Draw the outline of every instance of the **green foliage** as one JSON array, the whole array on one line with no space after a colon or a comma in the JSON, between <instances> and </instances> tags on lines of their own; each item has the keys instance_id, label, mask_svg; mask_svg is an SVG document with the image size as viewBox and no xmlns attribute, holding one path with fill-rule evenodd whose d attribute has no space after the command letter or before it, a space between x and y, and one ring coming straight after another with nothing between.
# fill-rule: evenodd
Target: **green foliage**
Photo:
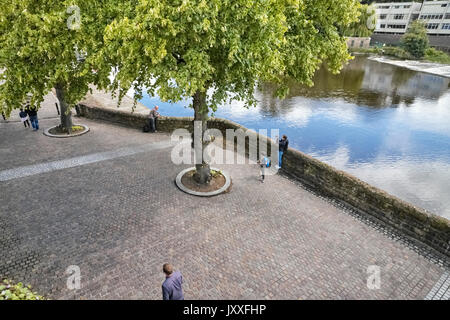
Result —
<instances>
[{"instance_id":1,"label":"green foliage","mask_svg":"<svg viewBox=\"0 0 450 320\"><path fill-rule=\"evenodd\" d=\"M417 59L420 59L424 57L426 49L429 47L429 41L426 28L424 23L416 19L410 26L405 34L402 38L401 42L404 49L412 56Z\"/></svg>"},{"instance_id":2,"label":"green foliage","mask_svg":"<svg viewBox=\"0 0 450 320\"><path fill-rule=\"evenodd\" d=\"M376 25L376 12L374 7L367 5L362 5L358 10L359 17L357 21L342 29L341 32L344 36L353 37L370 37L373 33L375 29Z\"/></svg>"},{"instance_id":3,"label":"green foliage","mask_svg":"<svg viewBox=\"0 0 450 320\"><path fill-rule=\"evenodd\" d=\"M402 59L413 59L414 57L408 52L402 48L400 47L384 47L382 51L383 54L390 56L396 57Z\"/></svg>"},{"instance_id":4,"label":"green foliage","mask_svg":"<svg viewBox=\"0 0 450 320\"><path fill-rule=\"evenodd\" d=\"M210 170L211 175L212 177L216 177L222 175L223 175L222 172L223 171L217 170Z\"/></svg>"},{"instance_id":5,"label":"green foliage","mask_svg":"<svg viewBox=\"0 0 450 320\"><path fill-rule=\"evenodd\" d=\"M16 284L9 280L4 279L0 284L0 300L45 300L45 298L39 295L31 290L31 286L25 286L20 282Z\"/></svg>"},{"instance_id":6,"label":"green foliage","mask_svg":"<svg viewBox=\"0 0 450 320\"><path fill-rule=\"evenodd\" d=\"M379 47L372 47L368 48L349 48L349 51L353 53L358 53L375 54L381 54L383 53L383 49Z\"/></svg>"},{"instance_id":7,"label":"green foliage","mask_svg":"<svg viewBox=\"0 0 450 320\"><path fill-rule=\"evenodd\" d=\"M92 59L94 55L103 45L103 36L105 27L115 18L129 11L134 1L123 1L119 3L112 0L70 0L56 1L34 0L9 0L2 2L0 13L0 70L4 70L0 77L0 108L8 117L12 109L20 108L24 102L28 93L31 95L31 104L38 107L43 98L53 88L59 85L63 87L65 102L72 106L84 97L92 83L106 83L111 70L96 69ZM68 21L77 22L77 10L72 7L75 3L79 7L80 28L69 28ZM83 55L87 56L83 62L79 58Z\"/></svg>"},{"instance_id":8,"label":"green foliage","mask_svg":"<svg viewBox=\"0 0 450 320\"><path fill-rule=\"evenodd\" d=\"M337 73L345 62L350 59L345 40L337 31L357 20L358 0L144 0L140 0L132 16L116 19L106 28L105 47L98 53L96 63L102 70L118 66L113 88L121 88L121 97L131 86L136 91L135 100L143 95L142 87L151 95L158 94L163 101L177 101L192 96L197 92L209 92L207 106L215 112L218 105L232 99L244 101L247 107L255 103L254 92L256 85L262 81L269 81L278 84L278 96L287 94L286 78L292 78L299 82L311 85L314 73L325 61L330 70Z\"/></svg>"},{"instance_id":9,"label":"green foliage","mask_svg":"<svg viewBox=\"0 0 450 320\"><path fill-rule=\"evenodd\" d=\"M433 62L445 64L450 64L450 55L442 51L438 50L437 50L434 48L428 48L425 52L425 54L424 59L428 61Z\"/></svg>"},{"instance_id":10,"label":"green foliage","mask_svg":"<svg viewBox=\"0 0 450 320\"><path fill-rule=\"evenodd\" d=\"M219 104L231 99L242 100L247 106L255 104L254 94L255 86L263 80L278 84L277 95L287 95L287 87L284 83L287 78L311 85L314 73L324 63L336 74L350 57L345 40L339 31L358 19L359 0L108 0L65 0L59 1L33 0L10 0L3 3L0 13L0 68L0 110L8 116L13 109L21 107L27 95L31 95L31 105L38 106L48 92L56 86L63 89L63 97L70 106L76 103L88 92L90 83L102 88L120 89L120 97L132 86L135 90L135 99L140 99L144 87L152 95L158 94L163 101L178 101L209 89L208 105L214 112ZM75 13L66 10L75 4L80 8L81 27L74 30L68 28L67 21ZM108 83L112 67L117 71L113 84ZM78 59L81 53L85 60Z\"/></svg>"}]
</instances>

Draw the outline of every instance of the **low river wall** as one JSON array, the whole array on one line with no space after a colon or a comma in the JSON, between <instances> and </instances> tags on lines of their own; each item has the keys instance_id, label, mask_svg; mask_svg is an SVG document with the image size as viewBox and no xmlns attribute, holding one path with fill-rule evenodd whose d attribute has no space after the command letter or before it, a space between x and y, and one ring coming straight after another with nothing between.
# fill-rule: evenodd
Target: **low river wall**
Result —
<instances>
[{"instance_id":1,"label":"low river wall","mask_svg":"<svg viewBox=\"0 0 450 320\"><path fill-rule=\"evenodd\" d=\"M339 200L366 214L370 215L388 225L393 227L405 235L421 242L433 248L445 256L450 257L450 221L409 204L344 172L336 169L295 149L290 149L283 158L283 171L321 193ZM78 115L86 118L103 120L135 128L141 130L147 120L145 115L105 107L80 104L77 108ZM208 128L220 130L225 138L226 129L241 129L246 135L246 153L256 137L267 144L267 149L270 155L270 145L276 143L270 139L229 120L213 118L208 121ZM157 126L158 131L169 132L179 128L184 128L192 132L193 126L193 118L160 117Z\"/></svg>"}]
</instances>

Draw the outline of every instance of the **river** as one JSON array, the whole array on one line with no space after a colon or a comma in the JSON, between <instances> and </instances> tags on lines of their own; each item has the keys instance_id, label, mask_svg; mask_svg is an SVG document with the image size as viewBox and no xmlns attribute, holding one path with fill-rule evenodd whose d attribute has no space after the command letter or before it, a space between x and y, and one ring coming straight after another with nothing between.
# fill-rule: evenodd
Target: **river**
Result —
<instances>
[{"instance_id":1,"label":"river","mask_svg":"<svg viewBox=\"0 0 450 320\"><path fill-rule=\"evenodd\" d=\"M450 78L419 72L357 56L336 76L323 69L318 71L314 77L315 86L310 88L294 83L289 84L290 92L286 100L272 98L273 86L266 84L255 94L259 104L255 108L247 109L237 102L220 107L215 116L230 119L252 129L280 129L280 133L288 135L290 146L355 176L408 202L450 219ZM145 96L140 102L150 108L158 103L161 114L169 116L193 116L193 110L187 107L189 100L174 104L161 102L158 98Z\"/></svg>"}]
</instances>

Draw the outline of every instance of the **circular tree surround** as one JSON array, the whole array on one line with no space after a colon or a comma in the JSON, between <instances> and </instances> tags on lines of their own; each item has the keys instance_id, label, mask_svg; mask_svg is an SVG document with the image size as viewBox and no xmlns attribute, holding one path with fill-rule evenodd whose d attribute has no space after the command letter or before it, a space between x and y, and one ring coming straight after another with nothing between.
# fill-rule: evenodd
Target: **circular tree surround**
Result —
<instances>
[{"instance_id":1,"label":"circular tree surround","mask_svg":"<svg viewBox=\"0 0 450 320\"><path fill-rule=\"evenodd\" d=\"M191 167L184 170L179 173L176 178L175 182L179 189L189 194L202 197L209 197L218 195L227 191L231 186L231 178L227 173L216 168L211 168L211 171L215 171L216 175L210 184L206 186L202 186L193 181L192 175L195 171L195 167Z\"/></svg>"},{"instance_id":2,"label":"circular tree surround","mask_svg":"<svg viewBox=\"0 0 450 320\"><path fill-rule=\"evenodd\" d=\"M70 134L69 134L62 132L58 132L59 126L54 126L43 131L44 135L55 138L66 138L79 136L85 134L90 131L89 127L85 125L75 125L72 127L82 127L82 129L80 130L75 131Z\"/></svg>"}]
</instances>

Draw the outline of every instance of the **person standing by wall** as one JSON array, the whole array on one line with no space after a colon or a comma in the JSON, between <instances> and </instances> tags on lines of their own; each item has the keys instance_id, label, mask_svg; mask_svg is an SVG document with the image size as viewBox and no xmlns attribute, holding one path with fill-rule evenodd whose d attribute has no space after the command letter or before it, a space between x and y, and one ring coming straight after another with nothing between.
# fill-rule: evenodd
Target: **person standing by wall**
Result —
<instances>
[{"instance_id":1,"label":"person standing by wall","mask_svg":"<svg viewBox=\"0 0 450 320\"><path fill-rule=\"evenodd\" d=\"M184 300L183 290L182 289L183 277L179 271L174 272L172 264L167 263L163 265L163 271L166 276L166 278L162 285L162 290L163 300Z\"/></svg>"},{"instance_id":2,"label":"person standing by wall","mask_svg":"<svg viewBox=\"0 0 450 320\"><path fill-rule=\"evenodd\" d=\"M33 131L35 131L39 130L39 125L38 120L37 111L36 107L30 107L28 104L26 108L26 113L28 114L32 127L33 127Z\"/></svg>"},{"instance_id":3,"label":"person standing by wall","mask_svg":"<svg viewBox=\"0 0 450 320\"><path fill-rule=\"evenodd\" d=\"M284 135L283 134L282 139L279 140L279 163L278 165L280 169L282 166L282 161L283 155L287 152L289 143L289 141L286 135Z\"/></svg>"},{"instance_id":4,"label":"person standing by wall","mask_svg":"<svg viewBox=\"0 0 450 320\"><path fill-rule=\"evenodd\" d=\"M158 112L159 106L155 106L150 112L148 117L149 121L149 125L151 133L152 132L156 132L156 123L157 119L160 115Z\"/></svg>"}]
</instances>

